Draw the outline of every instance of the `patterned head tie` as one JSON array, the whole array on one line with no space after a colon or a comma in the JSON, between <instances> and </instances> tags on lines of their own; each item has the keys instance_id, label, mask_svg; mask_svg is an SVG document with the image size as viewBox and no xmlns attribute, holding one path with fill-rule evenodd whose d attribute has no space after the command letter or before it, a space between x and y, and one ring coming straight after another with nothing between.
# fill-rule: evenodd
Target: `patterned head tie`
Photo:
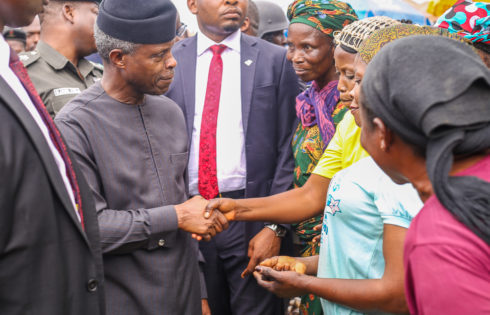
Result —
<instances>
[{"instance_id":1,"label":"patterned head tie","mask_svg":"<svg viewBox=\"0 0 490 315\"><path fill-rule=\"evenodd\" d=\"M444 29L427 26L420 26L412 24L400 24L375 31L363 42L359 48L358 52L363 61L368 64L381 49L387 44L398 39L410 36L419 35L427 35L447 37L470 45L469 41L460 36L451 33Z\"/></svg>"},{"instance_id":2,"label":"patterned head tie","mask_svg":"<svg viewBox=\"0 0 490 315\"><path fill-rule=\"evenodd\" d=\"M356 21L348 25L341 30L334 33L335 43L336 45L340 45L341 48L349 53L356 54L359 48L363 41L367 38L375 31L379 29L386 28L394 25L401 24L398 21L388 17L382 16L375 16Z\"/></svg>"},{"instance_id":3,"label":"patterned head tie","mask_svg":"<svg viewBox=\"0 0 490 315\"><path fill-rule=\"evenodd\" d=\"M490 3L474 2L467 0L459 0L456 4L444 13L436 22L435 26L446 29L450 32L460 35L474 43L483 43L490 44Z\"/></svg>"},{"instance_id":4,"label":"patterned head tie","mask_svg":"<svg viewBox=\"0 0 490 315\"><path fill-rule=\"evenodd\" d=\"M356 13L350 5L344 2L333 0L297 0L289 5L287 14L290 24L296 23L300 23L308 25L316 29L333 38L333 32L342 30L342 28L351 23L358 20Z\"/></svg>"}]
</instances>

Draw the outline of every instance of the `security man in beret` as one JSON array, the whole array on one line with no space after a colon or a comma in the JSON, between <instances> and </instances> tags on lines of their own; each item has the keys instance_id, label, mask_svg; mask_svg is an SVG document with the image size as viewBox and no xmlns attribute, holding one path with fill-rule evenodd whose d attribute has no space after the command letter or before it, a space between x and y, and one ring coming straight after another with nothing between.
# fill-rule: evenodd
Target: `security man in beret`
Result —
<instances>
[{"instance_id":1,"label":"security man in beret","mask_svg":"<svg viewBox=\"0 0 490 315\"><path fill-rule=\"evenodd\" d=\"M21 55L20 59L24 64L35 87L52 117L56 115L63 106L75 96L102 78L103 67L83 58L97 51L93 34L94 23L98 13L98 7L101 0L68 1L52 0L44 7L44 12L40 15L41 23L41 38L37 45L36 50Z\"/></svg>"},{"instance_id":2,"label":"security man in beret","mask_svg":"<svg viewBox=\"0 0 490 315\"><path fill-rule=\"evenodd\" d=\"M6 27L3 32L3 35L5 40L12 49L17 53L19 53L25 51L26 45L26 34L22 29L18 28L12 28Z\"/></svg>"}]
</instances>

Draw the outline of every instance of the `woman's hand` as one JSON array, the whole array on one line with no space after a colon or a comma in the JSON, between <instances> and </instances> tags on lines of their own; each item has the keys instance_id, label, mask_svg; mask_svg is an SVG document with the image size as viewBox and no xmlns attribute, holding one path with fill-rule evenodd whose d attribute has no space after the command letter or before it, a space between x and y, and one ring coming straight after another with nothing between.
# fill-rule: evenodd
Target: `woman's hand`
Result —
<instances>
[{"instance_id":1,"label":"woman's hand","mask_svg":"<svg viewBox=\"0 0 490 315\"><path fill-rule=\"evenodd\" d=\"M321 233L319 233L319 234L315 236L312 240L313 243L319 243L321 240ZM316 231L321 231L322 229L322 224L324 223L321 223L319 224L315 226L314 226L313 230Z\"/></svg>"},{"instance_id":2,"label":"woman's hand","mask_svg":"<svg viewBox=\"0 0 490 315\"><path fill-rule=\"evenodd\" d=\"M294 271L301 274L305 274L306 270L306 265L293 257L287 256L277 256L270 258L263 261L258 265L268 267L273 269L277 271Z\"/></svg>"},{"instance_id":3,"label":"woman's hand","mask_svg":"<svg viewBox=\"0 0 490 315\"><path fill-rule=\"evenodd\" d=\"M254 275L259 285L278 296L283 298L287 298L304 295L304 294L309 293L303 289L303 283L312 277L292 271L277 271L267 267L261 266L257 266L255 270Z\"/></svg>"}]
</instances>

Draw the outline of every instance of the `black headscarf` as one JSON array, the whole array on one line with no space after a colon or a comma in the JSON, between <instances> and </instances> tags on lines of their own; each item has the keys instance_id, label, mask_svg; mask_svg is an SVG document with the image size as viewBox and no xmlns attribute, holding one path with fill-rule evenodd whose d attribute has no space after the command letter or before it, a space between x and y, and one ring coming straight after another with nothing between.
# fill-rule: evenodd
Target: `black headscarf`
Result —
<instances>
[{"instance_id":1,"label":"black headscarf","mask_svg":"<svg viewBox=\"0 0 490 315\"><path fill-rule=\"evenodd\" d=\"M490 183L472 176L449 176L455 155L471 155L490 148L490 72L470 47L455 40L436 36L413 36L397 40L385 46L373 59L368 66L361 86L367 107L391 129L405 141L425 150L427 171L437 197L444 207L484 241L490 245Z\"/></svg>"}]
</instances>

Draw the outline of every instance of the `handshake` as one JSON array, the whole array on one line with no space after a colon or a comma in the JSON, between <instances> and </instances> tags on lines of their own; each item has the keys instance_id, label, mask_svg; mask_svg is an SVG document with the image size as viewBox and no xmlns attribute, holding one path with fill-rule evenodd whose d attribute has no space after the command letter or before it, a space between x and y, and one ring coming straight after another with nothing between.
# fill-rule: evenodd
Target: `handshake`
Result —
<instances>
[{"instance_id":1,"label":"handshake","mask_svg":"<svg viewBox=\"0 0 490 315\"><path fill-rule=\"evenodd\" d=\"M183 230L190 232L195 239L208 241L217 234L228 228L228 222L235 219L235 203L233 199L228 199L226 198L209 201L200 196L196 196L180 204L175 206L178 220L178 227Z\"/></svg>"}]
</instances>

